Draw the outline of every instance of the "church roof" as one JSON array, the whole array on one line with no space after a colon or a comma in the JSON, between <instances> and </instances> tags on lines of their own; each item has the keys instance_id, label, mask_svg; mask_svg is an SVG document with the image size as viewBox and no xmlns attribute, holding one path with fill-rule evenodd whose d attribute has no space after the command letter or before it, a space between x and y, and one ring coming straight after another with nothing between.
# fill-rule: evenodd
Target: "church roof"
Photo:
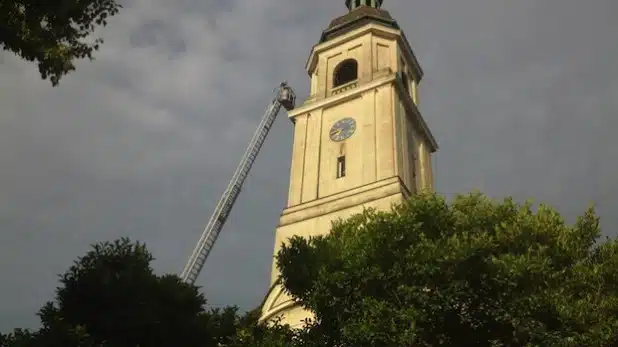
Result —
<instances>
[{"instance_id":1,"label":"church roof","mask_svg":"<svg viewBox=\"0 0 618 347\"><path fill-rule=\"evenodd\" d=\"M392 17L388 11L377 8L366 6L361 6L344 15L333 19L327 29L323 31L320 41L320 43L327 41L356 29L371 22L376 22L396 29L400 29L397 23Z\"/></svg>"}]
</instances>

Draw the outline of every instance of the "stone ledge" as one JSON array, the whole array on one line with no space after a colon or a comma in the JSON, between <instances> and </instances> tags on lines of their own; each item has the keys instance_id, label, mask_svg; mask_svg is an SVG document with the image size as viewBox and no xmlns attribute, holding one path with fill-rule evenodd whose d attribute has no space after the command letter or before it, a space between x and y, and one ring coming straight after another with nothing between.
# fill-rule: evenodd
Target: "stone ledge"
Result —
<instances>
[{"instance_id":1,"label":"stone ledge","mask_svg":"<svg viewBox=\"0 0 618 347\"><path fill-rule=\"evenodd\" d=\"M403 194L406 198L410 194L398 176L394 176L383 180L339 193L301 204L292 206L284 210L281 215L278 226L280 227L341 210L366 203L396 194Z\"/></svg>"}]
</instances>

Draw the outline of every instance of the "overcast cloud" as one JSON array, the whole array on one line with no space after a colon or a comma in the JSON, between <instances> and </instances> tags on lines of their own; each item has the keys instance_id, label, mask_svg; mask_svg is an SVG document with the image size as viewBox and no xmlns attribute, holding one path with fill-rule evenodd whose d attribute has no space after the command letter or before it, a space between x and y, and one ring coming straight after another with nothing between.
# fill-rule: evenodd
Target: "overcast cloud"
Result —
<instances>
[{"instance_id":1,"label":"overcast cloud","mask_svg":"<svg viewBox=\"0 0 618 347\"><path fill-rule=\"evenodd\" d=\"M344 0L131 0L101 33L106 41L94 62L84 62L56 88L40 79L35 65L25 63L7 53L0 53L0 304L0 332L15 327L37 327L36 310L51 297L61 273L94 242L126 236L146 242L155 255L157 272L179 272L189 255L280 80L287 79L302 99L308 93L308 78L303 68L310 50L332 18L345 13ZM479 189L493 197L511 196L552 204L571 221L595 201L606 234L615 236L618 224L615 208L618 195L618 67L618 3L614 0L434 0L428 1L386 0L384 5L404 29L426 74L421 86L421 111L441 146L435 160L436 189L445 195ZM286 200L293 127L283 113L271 132L241 196L198 282L213 305L235 304L246 310L258 306L268 288L274 229Z\"/></svg>"}]
</instances>

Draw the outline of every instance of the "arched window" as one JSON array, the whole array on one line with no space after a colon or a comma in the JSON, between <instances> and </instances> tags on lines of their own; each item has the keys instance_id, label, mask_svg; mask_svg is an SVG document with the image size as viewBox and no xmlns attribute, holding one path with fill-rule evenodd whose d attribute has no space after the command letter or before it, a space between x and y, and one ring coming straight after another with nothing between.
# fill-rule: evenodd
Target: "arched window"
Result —
<instances>
[{"instance_id":1,"label":"arched window","mask_svg":"<svg viewBox=\"0 0 618 347\"><path fill-rule=\"evenodd\" d=\"M343 61L337 65L334 71L333 86L334 88L352 81L356 80L358 75L358 64L356 60L352 59L348 59Z\"/></svg>"}]
</instances>

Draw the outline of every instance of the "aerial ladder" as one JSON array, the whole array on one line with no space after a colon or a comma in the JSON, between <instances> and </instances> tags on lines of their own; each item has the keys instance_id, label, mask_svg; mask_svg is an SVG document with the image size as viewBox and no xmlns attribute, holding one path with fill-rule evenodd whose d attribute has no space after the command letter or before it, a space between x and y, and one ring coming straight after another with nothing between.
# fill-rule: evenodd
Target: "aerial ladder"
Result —
<instances>
[{"instance_id":1,"label":"aerial ladder","mask_svg":"<svg viewBox=\"0 0 618 347\"><path fill-rule=\"evenodd\" d=\"M294 109L296 96L292 88L284 81L272 92L276 92L276 96L273 98L255 132L230 182L215 208L215 209L180 276L184 282L192 284L195 282L203 267L230 213L255 160L282 106L288 111Z\"/></svg>"}]
</instances>

